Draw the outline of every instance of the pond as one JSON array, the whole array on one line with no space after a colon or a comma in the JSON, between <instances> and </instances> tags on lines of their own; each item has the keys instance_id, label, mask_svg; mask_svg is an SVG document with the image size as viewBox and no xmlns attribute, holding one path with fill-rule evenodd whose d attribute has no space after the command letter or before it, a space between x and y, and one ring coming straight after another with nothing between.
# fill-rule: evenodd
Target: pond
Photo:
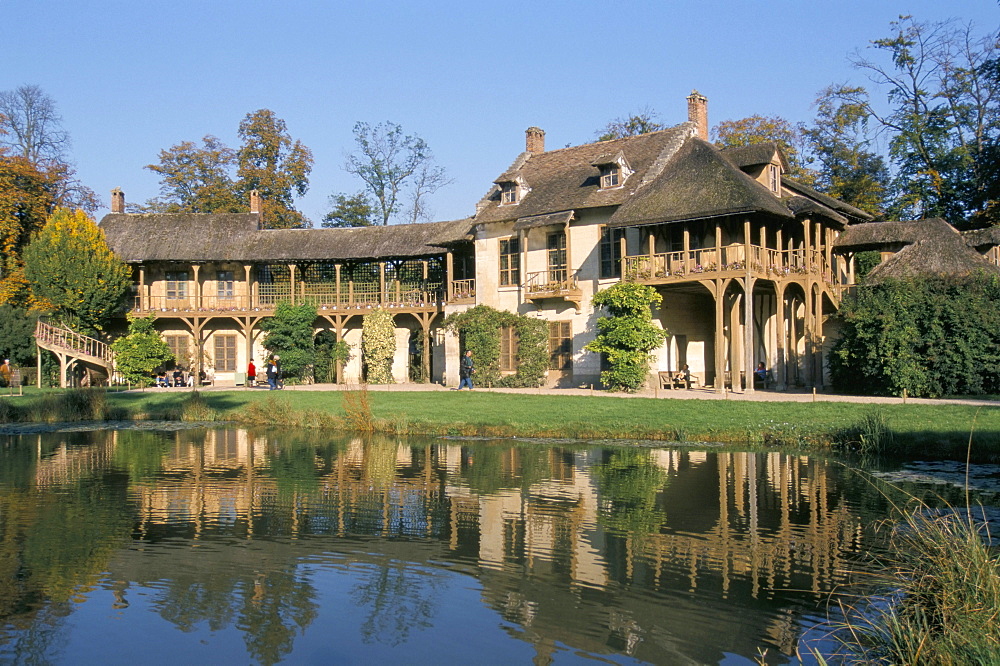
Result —
<instances>
[{"instance_id":1,"label":"pond","mask_svg":"<svg viewBox=\"0 0 1000 666\"><path fill-rule=\"evenodd\" d=\"M890 510L871 478L835 461L781 453L737 453L685 448L620 447L552 441L355 438L304 431L184 428L163 424L154 428L0 435L0 661L31 663L477 663L754 663L763 652L768 663L792 663L803 638L821 638L830 593L848 585L874 543L871 527Z\"/></svg>"}]
</instances>

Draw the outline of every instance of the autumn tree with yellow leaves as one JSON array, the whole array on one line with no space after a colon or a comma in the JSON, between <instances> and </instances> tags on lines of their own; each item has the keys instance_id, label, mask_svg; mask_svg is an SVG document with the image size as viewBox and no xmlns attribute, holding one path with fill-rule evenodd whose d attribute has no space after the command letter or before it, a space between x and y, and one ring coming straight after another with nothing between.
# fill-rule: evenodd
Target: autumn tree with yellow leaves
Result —
<instances>
[{"instance_id":1,"label":"autumn tree with yellow leaves","mask_svg":"<svg viewBox=\"0 0 1000 666\"><path fill-rule=\"evenodd\" d=\"M87 334L102 334L111 318L122 311L131 281L130 269L108 246L103 233L93 220L83 211L60 208L56 210L41 231L24 251L24 273L36 300L49 305L49 309L69 327Z\"/></svg>"}]
</instances>

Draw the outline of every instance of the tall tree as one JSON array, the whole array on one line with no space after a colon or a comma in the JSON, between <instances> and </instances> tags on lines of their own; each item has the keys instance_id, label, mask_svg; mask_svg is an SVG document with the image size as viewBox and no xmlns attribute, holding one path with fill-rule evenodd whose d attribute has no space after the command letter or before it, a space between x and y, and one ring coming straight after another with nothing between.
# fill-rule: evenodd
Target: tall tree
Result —
<instances>
[{"instance_id":1,"label":"tall tree","mask_svg":"<svg viewBox=\"0 0 1000 666\"><path fill-rule=\"evenodd\" d=\"M32 304L31 294L24 276L23 261L23 252L30 242L44 226L55 205L58 186L52 173L38 169L24 157L9 157L0 152L0 304L9 303L16 306L26 307Z\"/></svg>"},{"instance_id":2,"label":"tall tree","mask_svg":"<svg viewBox=\"0 0 1000 666\"><path fill-rule=\"evenodd\" d=\"M109 320L121 311L131 282L131 270L109 248L103 233L86 213L60 208L55 211L45 226L24 252L25 275L36 298L40 301L49 303L54 311L72 328L91 334L103 332Z\"/></svg>"},{"instance_id":3,"label":"tall tree","mask_svg":"<svg viewBox=\"0 0 1000 666\"><path fill-rule=\"evenodd\" d=\"M365 191L352 195L348 195L344 193L340 193L330 196L328 201L332 209L324 216L321 223L322 227L362 227L373 226L375 210Z\"/></svg>"},{"instance_id":4,"label":"tall tree","mask_svg":"<svg viewBox=\"0 0 1000 666\"><path fill-rule=\"evenodd\" d=\"M148 201L142 209L152 212L176 213L181 212L203 213L220 212L245 212L248 204L238 196L231 174L236 162L236 152L211 135L205 135L200 148L195 142L185 141L160 152L158 164L151 164L144 167L160 176L160 197Z\"/></svg>"},{"instance_id":5,"label":"tall tree","mask_svg":"<svg viewBox=\"0 0 1000 666\"><path fill-rule=\"evenodd\" d=\"M790 171L789 175L807 184L813 184L816 174L806 167L802 153L804 141L803 128L792 124L787 120L778 116L769 116L754 115L742 119L722 121L713 128L712 133L715 138L715 142L720 148L739 147L770 142L776 142L787 159Z\"/></svg>"},{"instance_id":6,"label":"tall tree","mask_svg":"<svg viewBox=\"0 0 1000 666\"><path fill-rule=\"evenodd\" d=\"M312 375L312 368L315 360L314 335L314 325L317 315L316 307L309 304L292 305L286 301L282 301L277 304L273 317L263 319L260 324L260 329L266 333L262 345L271 352L280 355L282 372L287 376L294 376L304 378Z\"/></svg>"},{"instance_id":7,"label":"tall tree","mask_svg":"<svg viewBox=\"0 0 1000 666\"><path fill-rule=\"evenodd\" d=\"M890 24L895 34L872 42L875 58L855 56L854 63L886 97L888 112L882 112L863 97L864 89L844 96L846 101L859 104L888 134L889 155L895 168L895 184L898 196L890 214L902 217L940 216L960 226L983 209L991 182L989 173L981 157L1000 132L997 101L1000 97L1000 82L994 74L993 65L1000 54L997 32L976 37L971 25L960 26L954 22L922 23L907 15ZM889 63L878 57L883 54L889 57Z\"/></svg>"},{"instance_id":8,"label":"tall tree","mask_svg":"<svg viewBox=\"0 0 1000 666\"><path fill-rule=\"evenodd\" d=\"M392 217L402 212L407 190L409 191L409 221L416 221L425 216L426 207L425 198L448 183L444 169L433 165L433 158L425 141L416 135L406 135L400 125L388 121L374 125L364 122L357 122L353 129L358 150L348 156L345 170L361 179L375 200L377 207L377 222L382 225L387 225Z\"/></svg>"},{"instance_id":9,"label":"tall tree","mask_svg":"<svg viewBox=\"0 0 1000 666\"><path fill-rule=\"evenodd\" d=\"M619 117L609 122L606 126L595 133L598 141L603 141L624 138L657 131L664 129L664 125L657 121L658 114L650 109L645 108L634 114L623 118Z\"/></svg>"},{"instance_id":10,"label":"tall tree","mask_svg":"<svg viewBox=\"0 0 1000 666\"><path fill-rule=\"evenodd\" d=\"M298 140L293 141L288 133L285 121L277 117L272 110L261 109L247 115L240 123L238 133L242 143L237 152L237 190L246 198L251 190L257 190L262 198L264 226L268 228L295 228L309 226L308 220L294 207L294 198L303 196L308 190L313 161L312 152Z\"/></svg>"},{"instance_id":11,"label":"tall tree","mask_svg":"<svg viewBox=\"0 0 1000 666\"><path fill-rule=\"evenodd\" d=\"M831 86L822 92L817 101L817 114L814 126L803 129L812 158L818 165L816 187L827 194L863 210L878 218L883 217L890 193L890 174L883 158L871 149L872 141L869 131L869 117L863 104L844 100L850 98L865 99L861 90L844 86Z\"/></svg>"},{"instance_id":12,"label":"tall tree","mask_svg":"<svg viewBox=\"0 0 1000 666\"><path fill-rule=\"evenodd\" d=\"M36 85L23 85L13 90L0 92L0 144L8 147L14 155L18 155L36 165L49 161L65 162L69 146L69 135L61 128L62 119L57 110L54 100Z\"/></svg>"},{"instance_id":13,"label":"tall tree","mask_svg":"<svg viewBox=\"0 0 1000 666\"><path fill-rule=\"evenodd\" d=\"M14 90L0 92L0 152L12 157L20 157L36 169L49 175L53 185L52 190L56 203L61 206L81 208L89 212L97 211L99 204L96 194L77 179L75 169L68 157L70 142L68 133L63 130L55 101L36 85L24 85Z\"/></svg>"}]
</instances>

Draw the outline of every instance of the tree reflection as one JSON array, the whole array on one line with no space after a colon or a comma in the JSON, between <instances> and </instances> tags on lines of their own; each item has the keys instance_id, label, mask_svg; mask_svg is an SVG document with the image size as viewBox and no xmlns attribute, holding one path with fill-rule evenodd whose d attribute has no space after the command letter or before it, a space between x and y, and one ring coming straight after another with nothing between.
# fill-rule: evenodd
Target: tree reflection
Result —
<instances>
[{"instance_id":1,"label":"tree reflection","mask_svg":"<svg viewBox=\"0 0 1000 666\"><path fill-rule=\"evenodd\" d=\"M315 602L316 592L309 579L297 577L294 570L274 570L264 574L258 574L252 579L244 579L241 586L241 604L236 625L243 633L248 653L262 663L268 665L276 663L291 651L295 636L316 620L319 608Z\"/></svg>"},{"instance_id":2,"label":"tree reflection","mask_svg":"<svg viewBox=\"0 0 1000 666\"><path fill-rule=\"evenodd\" d=\"M362 577L363 581L351 591L354 604L368 613L360 628L364 643L376 642L394 646L405 642L413 628L424 629L431 627L439 592L435 576L411 570L399 563L388 565L374 565Z\"/></svg>"},{"instance_id":3,"label":"tree reflection","mask_svg":"<svg viewBox=\"0 0 1000 666\"><path fill-rule=\"evenodd\" d=\"M149 480L161 471L169 443L160 434L146 431L130 430L118 432L112 460L116 466L127 471L132 481Z\"/></svg>"},{"instance_id":4,"label":"tree reflection","mask_svg":"<svg viewBox=\"0 0 1000 666\"><path fill-rule=\"evenodd\" d=\"M666 519L666 514L657 506L657 495L665 486L668 478L667 473L653 461L649 451L632 449L611 451L604 463L597 466L594 471L601 500L600 505L599 521L611 531L638 536L657 532Z\"/></svg>"}]
</instances>

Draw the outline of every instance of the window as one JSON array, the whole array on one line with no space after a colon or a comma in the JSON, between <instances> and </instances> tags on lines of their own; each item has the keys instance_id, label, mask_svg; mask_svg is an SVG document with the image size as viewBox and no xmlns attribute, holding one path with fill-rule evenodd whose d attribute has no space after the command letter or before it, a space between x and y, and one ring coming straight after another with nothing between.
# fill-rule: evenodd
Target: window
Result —
<instances>
[{"instance_id":1,"label":"window","mask_svg":"<svg viewBox=\"0 0 1000 666\"><path fill-rule=\"evenodd\" d=\"M216 283L217 285L217 297L220 299L232 299L234 296L234 277L232 271L218 271Z\"/></svg>"},{"instance_id":2,"label":"window","mask_svg":"<svg viewBox=\"0 0 1000 666\"><path fill-rule=\"evenodd\" d=\"M171 300L187 299L187 289L188 273L185 271L177 271L175 272L168 272L165 274L166 284L166 299Z\"/></svg>"},{"instance_id":3,"label":"window","mask_svg":"<svg viewBox=\"0 0 1000 666\"><path fill-rule=\"evenodd\" d=\"M176 365L185 366L189 363L188 344L188 337L183 335L169 335L165 337L167 345L174 358Z\"/></svg>"},{"instance_id":4,"label":"window","mask_svg":"<svg viewBox=\"0 0 1000 666\"><path fill-rule=\"evenodd\" d=\"M769 167L769 186L772 192L776 193L780 193L780 170L777 165L771 164Z\"/></svg>"},{"instance_id":5,"label":"window","mask_svg":"<svg viewBox=\"0 0 1000 666\"><path fill-rule=\"evenodd\" d=\"M499 248L499 264L500 268L499 283L502 286L518 285L520 281L520 239L516 237L506 239L501 239Z\"/></svg>"},{"instance_id":6,"label":"window","mask_svg":"<svg viewBox=\"0 0 1000 666\"><path fill-rule=\"evenodd\" d=\"M500 327L500 354L499 363L501 372L516 372L517 368L518 339L516 329L512 326Z\"/></svg>"},{"instance_id":7,"label":"window","mask_svg":"<svg viewBox=\"0 0 1000 666\"><path fill-rule=\"evenodd\" d=\"M214 336L215 356L215 372L236 372L236 335L220 335L218 334Z\"/></svg>"},{"instance_id":8,"label":"window","mask_svg":"<svg viewBox=\"0 0 1000 666\"><path fill-rule=\"evenodd\" d=\"M600 278L621 278L621 262L622 246L621 241L625 236L625 229L612 229L605 227L601 231L600 246L599 250L600 254Z\"/></svg>"},{"instance_id":9,"label":"window","mask_svg":"<svg viewBox=\"0 0 1000 666\"><path fill-rule=\"evenodd\" d=\"M572 368L572 351L571 322L567 321L560 322L549 322L549 370L565 370Z\"/></svg>"},{"instance_id":10,"label":"window","mask_svg":"<svg viewBox=\"0 0 1000 666\"><path fill-rule=\"evenodd\" d=\"M553 233L547 235L547 261L550 281L565 281L567 277L566 242L566 235L565 230Z\"/></svg>"},{"instance_id":11,"label":"window","mask_svg":"<svg viewBox=\"0 0 1000 666\"><path fill-rule=\"evenodd\" d=\"M600 187L604 189L616 187L621 184L621 172L619 164L606 164L600 166L601 174L601 183Z\"/></svg>"},{"instance_id":12,"label":"window","mask_svg":"<svg viewBox=\"0 0 1000 666\"><path fill-rule=\"evenodd\" d=\"M518 186L516 182L510 181L500 183L501 193L501 205L510 204L514 204L518 202Z\"/></svg>"}]
</instances>

